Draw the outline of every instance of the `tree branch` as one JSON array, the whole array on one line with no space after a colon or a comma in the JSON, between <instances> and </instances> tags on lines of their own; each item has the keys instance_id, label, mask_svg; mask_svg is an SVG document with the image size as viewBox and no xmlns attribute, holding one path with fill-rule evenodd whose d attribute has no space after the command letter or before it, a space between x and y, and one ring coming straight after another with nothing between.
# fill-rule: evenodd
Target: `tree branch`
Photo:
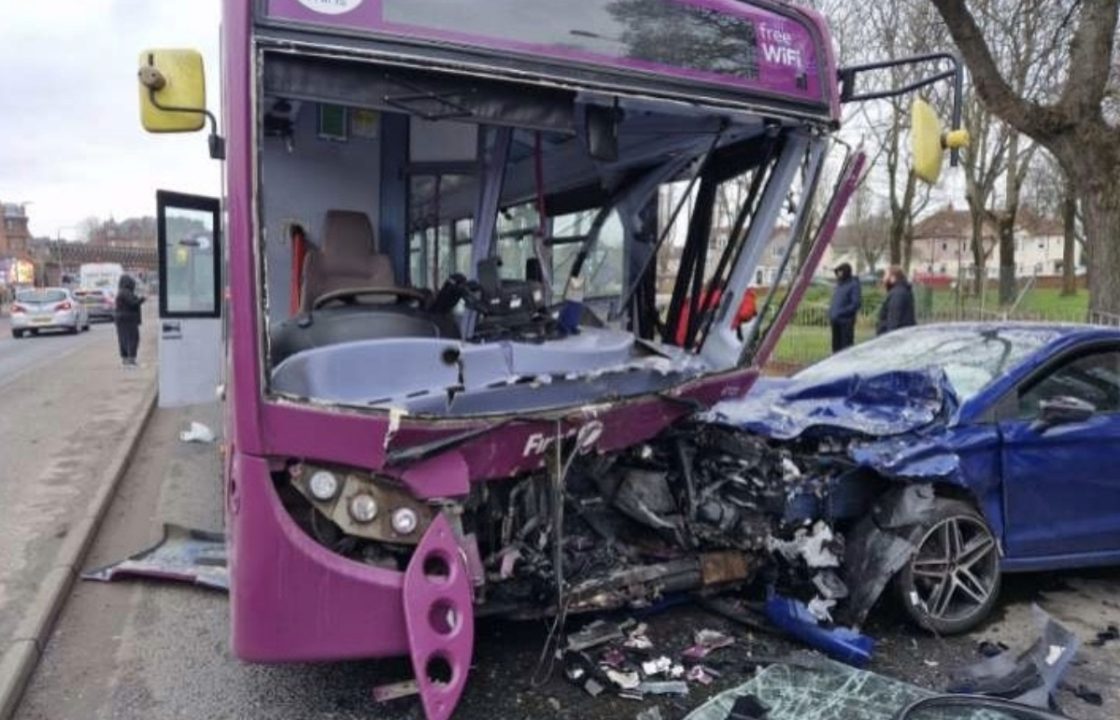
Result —
<instances>
[{"instance_id":1,"label":"tree branch","mask_svg":"<svg viewBox=\"0 0 1120 720\"><path fill-rule=\"evenodd\" d=\"M1052 107L1046 107L1019 97L1013 90L1001 74L980 28L964 0L930 0L940 13L968 67L976 90L991 112L1003 118L1024 133L1035 137L1047 133L1052 133L1057 126L1067 126L1069 121L1065 114Z\"/></svg>"}]
</instances>

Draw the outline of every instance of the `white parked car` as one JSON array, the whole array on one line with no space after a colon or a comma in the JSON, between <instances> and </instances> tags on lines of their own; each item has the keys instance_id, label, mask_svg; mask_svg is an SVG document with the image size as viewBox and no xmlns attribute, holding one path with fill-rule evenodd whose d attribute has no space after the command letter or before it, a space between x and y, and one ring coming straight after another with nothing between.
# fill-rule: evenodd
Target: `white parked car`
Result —
<instances>
[{"instance_id":1,"label":"white parked car","mask_svg":"<svg viewBox=\"0 0 1120 720\"><path fill-rule=\"evenodd\" d=\"M31 289L18 292L11 309L11 331L14 338L21 338L26 332L36 336L41 330L65 330L73 334L90 329L88 309L74 297L69 289L53 287Z\"/></svg>"}]
</instances>

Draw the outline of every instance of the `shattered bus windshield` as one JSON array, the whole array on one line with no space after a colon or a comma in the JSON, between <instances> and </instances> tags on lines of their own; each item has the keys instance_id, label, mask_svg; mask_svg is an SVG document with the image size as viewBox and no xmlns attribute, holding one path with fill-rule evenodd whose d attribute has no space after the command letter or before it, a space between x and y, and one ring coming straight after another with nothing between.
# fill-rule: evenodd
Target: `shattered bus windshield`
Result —
<instances>
[{"instance_id":1,"label":"shattered bus windshield","mask_svg":"<svg viewBox=\"0 0 1120 720\"><path fill-rule=\"evenodd\" d=\"M358 62L265 53L261 172L267 285L269 385L279 395L365 408L396 408L413 415L454 416L544 411L596 401L607 395L651 394L739 363L745 349L739 326L716 297L742 297L754 277L753 266L784 208L772 198L805 191L797 173L819 171L824 145L792 124L783 134L753 115L618 97L609 102L558 87L526 87ZM289 239L296 228L307 241L307 256L292 260ZM372 358L407 371L388 375L364 371ZM312 86L334 88L335 98L309 93ZM312 183L294 181L306 172L315 172Z\"/></svg>"}]
</instances>

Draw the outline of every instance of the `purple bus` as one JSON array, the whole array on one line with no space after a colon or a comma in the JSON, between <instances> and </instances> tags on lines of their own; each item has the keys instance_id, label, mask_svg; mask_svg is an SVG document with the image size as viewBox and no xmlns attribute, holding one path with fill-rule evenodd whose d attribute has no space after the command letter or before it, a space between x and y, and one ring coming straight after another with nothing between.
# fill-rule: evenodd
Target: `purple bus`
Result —
<instances>
[{"instance_id":1,"label":"purple bus","mask_svg":"<svg viewBox=\"0 0 1120 720\"><path fill-rule=\"evenodd\" d=\"M161 371L178 383L217 356L226 413L225 496L231 576L231 636L235 655L256 663L410 656L428 718L451 715L470 668L475 616L555 617L646 602L666 592L733 586L747 579L747 562L734 539L719 534L655 559L642 552L640 536L590 545L567 531L582 522L607 537L618 522L588 482L619 453L634 449L689 415L749 391L815 270L864 165L862 153L848 154L823 214L812 212L843 100L854 99L854 71L838 72L825 22L809 10L769 0L486 0L227 0L223 13L222 124L206 111L200 57L189 51L146 51L141 57L141 111L145 126L156 133L195 130L212 121L211 155L224 161L224 200L160 192ZM205 323L224 349L191 354L192 323ZM747 292L758 304L744 316Z\"/></svg>"}]
</instances>

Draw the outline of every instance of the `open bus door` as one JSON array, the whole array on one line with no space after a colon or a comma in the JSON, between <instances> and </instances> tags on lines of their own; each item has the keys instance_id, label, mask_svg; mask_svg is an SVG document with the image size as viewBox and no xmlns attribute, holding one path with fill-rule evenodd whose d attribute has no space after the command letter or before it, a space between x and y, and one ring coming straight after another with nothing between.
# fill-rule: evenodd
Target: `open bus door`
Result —
<instances>
[{"instance_id":1,"label":"open bus door","mask_svg":"<svg viewBox=\"0 0 1120 720\"><path fill-rule=\"evenodd\" d=\"M158 190L157 207L159 267L159 407L173 407L214 401L221 377L222 353L221 245L220 203L218 199Z\"/></svg>"}]
</instances>

